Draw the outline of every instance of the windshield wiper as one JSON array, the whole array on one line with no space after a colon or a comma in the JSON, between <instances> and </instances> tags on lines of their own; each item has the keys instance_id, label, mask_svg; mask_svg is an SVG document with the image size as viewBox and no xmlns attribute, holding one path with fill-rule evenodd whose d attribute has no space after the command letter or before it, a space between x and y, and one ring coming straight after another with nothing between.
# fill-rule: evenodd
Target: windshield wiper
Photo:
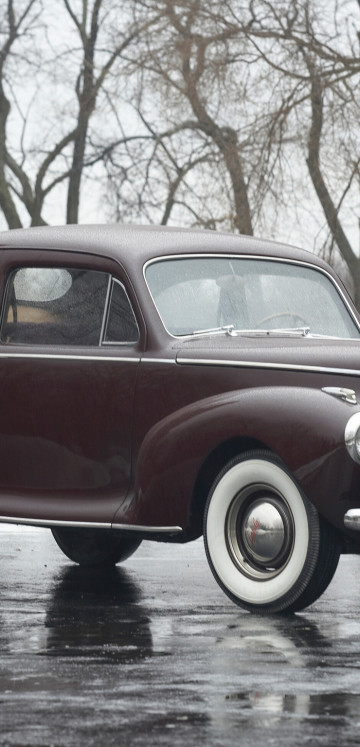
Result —
<instances>
[{"instance_id":1,"label":"windshield wiper","mask_svg":"<svg viewBox=\"0 0 360 747\"><path fill-rule=\"evenodd\" d=\"M310 327L305 326L303 327L284 328L266 329L262 329L258 328L245 330L237 330L237 333L243 336L280 336L282 335L287 336L291 335L307 337L310 333Z\"/></svg>"},{"instance_id":2,"label":"windshield wiper","mask_svg":"<svg viewBox=\"0 0 360 747\"><path fill-rule=\"evenodd\" d=\"M233 337L238 336L293 336L291 335L305 337L310 334L310 327L307 326L301 327L266 329L257 328L253 329L235 329L235 325L231 324L217 327L193 331L191 334L196 335L226 334Z\"/></svg>"},{"instance_id":3,"label":"windshield wiper","mask_svg":"<svg viewBox=\"0 0 360 747\"><path fill-rule=\"evenodd\" d=\"M237 336L237 332L236 332L233 324L225 325L213 328L206 329L200 330L196 330L191 333L194 335L218 334L225 333L231 336Z\"/></svg>"}]
</instances>

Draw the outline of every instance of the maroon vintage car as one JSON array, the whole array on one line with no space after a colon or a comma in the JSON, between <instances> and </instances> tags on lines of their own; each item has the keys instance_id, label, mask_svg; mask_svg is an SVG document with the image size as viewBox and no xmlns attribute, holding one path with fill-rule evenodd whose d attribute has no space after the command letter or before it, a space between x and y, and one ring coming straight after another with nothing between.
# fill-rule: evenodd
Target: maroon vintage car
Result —
<instances>
[{"instance_id":1,"label":"maroon vintage car","mask_svg":"<svg viewBox=\"0 0 360 747\"><path fill-rule=\"evenodd\" d=\"M298 611L316 600L332 579L341 552L360 553L360 319L347 294L330 267L309 253L271 242L225 234L150 227L71 226L8 231L0 236L0 276L2 303L0 357L1 393L0 475L0 521L50 527L60 548L75 562L89 565L118 563L134 552L143 538L186 543L204 533L206 553L216 580L233 601L249 610L260 612Z\"/></svg>"}]
</instances>

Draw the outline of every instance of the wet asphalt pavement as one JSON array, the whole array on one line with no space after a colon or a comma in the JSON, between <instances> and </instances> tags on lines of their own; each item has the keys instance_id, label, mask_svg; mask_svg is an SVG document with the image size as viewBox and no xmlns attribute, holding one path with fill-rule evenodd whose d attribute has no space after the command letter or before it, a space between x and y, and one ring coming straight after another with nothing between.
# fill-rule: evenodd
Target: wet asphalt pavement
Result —
<instances>
[{"instance_id":1,"label":"wet asphalt pavement","mask_svg":"<svg viewBox=\"0 0 360 747\"><path fill-rule=\"evenodd\" d=\"M360 745L360 596L359 591L360 557L344 556L332 583L321 599L307 611L289 618L255 617L234 606L215 584L206 562L202 541L183 546L144 543L128 561L110 572L85 571L72 564L61 553L48 530L0 526L0 745L88 746L117 745L257 745Z\"/></svg>"}]
</instances>

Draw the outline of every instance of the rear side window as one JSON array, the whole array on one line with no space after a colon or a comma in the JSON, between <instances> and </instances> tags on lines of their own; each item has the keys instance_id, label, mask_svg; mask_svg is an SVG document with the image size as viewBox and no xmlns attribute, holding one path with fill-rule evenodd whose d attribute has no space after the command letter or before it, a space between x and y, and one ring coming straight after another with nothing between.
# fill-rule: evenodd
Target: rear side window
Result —
<instances>
[{"instance_id":1,"label":"rear side window","mask_svg":"<svg viewBox=\"0 0 360 747\"><path fill-rule=\"evenodd\" d=\"M120 283L114 282L109 274L92 270L36 267L19 269L11 275L7 296L7 301L1 333L2 343L43 345L98 346L104 341L116 343L132 342L138 339L137 327L128 298ZM114 285L118 285L124 295L121 306L116 299L118 293L114 293ZM133 330L130 335L129 319L133 320Z\"/></svg>"}]
</instances>

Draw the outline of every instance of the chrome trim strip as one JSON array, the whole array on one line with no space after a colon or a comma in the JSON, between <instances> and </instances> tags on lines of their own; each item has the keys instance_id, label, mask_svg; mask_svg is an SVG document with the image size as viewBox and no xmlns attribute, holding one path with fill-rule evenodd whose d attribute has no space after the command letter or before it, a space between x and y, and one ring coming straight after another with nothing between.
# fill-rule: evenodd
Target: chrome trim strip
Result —
<instances>
[{"instance_id":1,"label":"chrome trim strip","mask_svg":"<svg viewBox=\"0 0 360 747\"><path fill-rule=\"evenodd\" d=\"M29 519L29 518L0 516L0 523L12 523L21 525L40 526L48 527L55 526L63 526L83 528L111 529L111 523L78 522L74 521L73 522L57 520Z\"/></svg>"},{"instance_id":2,"label":"chrome trim strip","mask_svg":"<svg viewBox=\"0 0 360 747\"><path fill-rule=\"evenodd\" d=\"M110 306L110 294L112 287L112 277L109 273L108 280L108 284L107 288L105 304L104 308L101 328L99 341L99 345L102 343L105 331L105 327L107 323Z\"/></svg>"},{"instance_id":3,"label":"chrome trim strip","mask_svg":"<svg viewBox=\"0 0 360 747\"><path fill-rule=\"evenodd\" d=\"M138 340L134 341L122 341L124 342L118 341L120 342L112 341L102 341L101 346L102 349L113 346L122 347L126 346L129 347L133 347L138 344ZM335 338L330 338L333 339Z\"/></svg>"},{"instance_id":4,"label":"chrome trim strip","mask_svg":"<svg viewBox=\"0 0 360 747\"><path fill-rule=\"evenodd\" d=\"M98 355L99 356L89 355L78 355L35 353L30 353L26 352L22 353L2 352L0 350L0 358L20 358L41 359L70 360L105 361L131 363L137 363L141 362L148 363L176 364L176 360L163 358L141 357L106 356ZM109 344L117 345L121 343L104 343Z\"/></svg>"},{"instance_id":5,"label":"chrome trim strip","mask_svg":"<svg viewBox=\"0 0 360 747\"><path fill-rule=\"evenodd\" d=\"M180 365L193 365L216 366L250 368L279 370L300 371L320 373L328 373L346 375L360 376L360 369L346 369L296 364L259 362L255 361L236 361L216 359L202 359L182 358L178 357L176 362Z\"/></svg>"},{"instance_id":6,"label":"chrome trim strip","mask_svg":"<svg viewBox=\"0 0 360 747\"><path fill-rule=\"evenodd\" d=\"M343 302L348 310L358 330L360 331L360 325L341 287L336 280L327 270L312 263L303 260L291 259L283 257L274 257L255 254L235 253L200 252L191 254L187 253L175 255L171 254L163 256L159 256L147 261L143 266L143 277L156 310L168 335L177 340L192 338L192 335L176 336L172 335L167 329L158 310L146 278L146 270L149 265L167 260L196 258L224 258L251 259L290 264L308 267L327 276L341 297ZM342 338L346 340L352 338Z\"/></svg>"},{"instance_id":7,"label":"chrome trim strip","mask_svg":"<svg viewBox=\"0 0 360 747\"><path fill-rule=\"evenodd\" d=\"M350 509L345 513L344 518L344 524L347 528L360 531L360 509Z\"/></svg>"},{"instance_id":8,"label":"chrome trim strip","mask_svg":"<svg viewBox=\"0 0 360 747\"><path fill-rule=\"evenodd\" d=\"M55 526L81 528L106 529L122 530L138 532L149 534L155 533L158 534L177 534L182 531L182 527L178 526L152 526L104 523L98 522L86 522L38 519L28 519L30 518L0 516L0 523L9 523L14 524L47 527Z\"/></svg>"},{"instance_id":9,"label":"chrome trim strip","mask_svg":"<svg viewBox=\"0 0 360 747\"><path fill-rule=\"evenodd\" d=\"M171 364L175 364L176 366L177 361L174 359L158 358L146 357L142 357L141 360L142 363L154 363Z\"/></svg>"},{"instance_id":10,"label":"chrome trim strip","mask_svg":"<svg viewBox=\"0 0 360 747\"><path fill-rule=\"evenodd\" d=\"M134 525L120 524L114 523L112 525L112 529L119 530L135 531L145 533L177 534L182 531L182 527L178 526L154 526Z\"/></svg>"},{"instance_id":11,"label":"chrome trim strip","mask_svg":"<svg viewBox=\"0 0 360 747\"><path fill-rule=\"evenodd\" d=\"M68 360L91 361L106 361L130 363L140 363L140 356L134 357L91 355L86 355L85 353L82 355L42 353L21 352L21 353L4 352L0 351L0 358L17 358L40 359Z\"/></svg>"}]
</instances>

